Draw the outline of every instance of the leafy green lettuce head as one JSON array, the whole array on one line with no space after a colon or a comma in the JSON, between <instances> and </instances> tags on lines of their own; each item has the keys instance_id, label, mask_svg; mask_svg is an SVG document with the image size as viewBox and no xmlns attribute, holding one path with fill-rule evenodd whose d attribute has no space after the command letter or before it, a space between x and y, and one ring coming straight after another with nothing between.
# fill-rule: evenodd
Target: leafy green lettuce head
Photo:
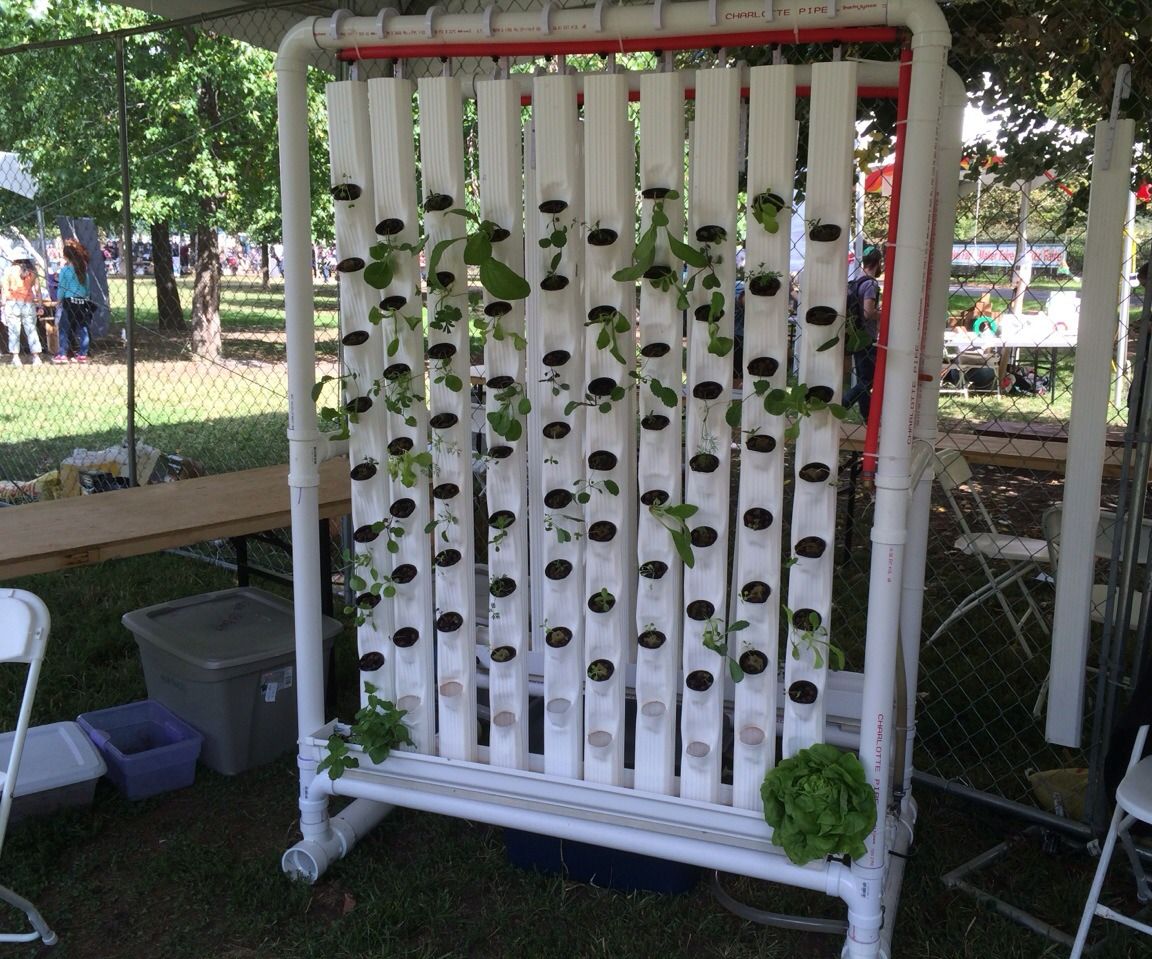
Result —
<instances>
[{"instance_id":1,"label":"leafy green lettuce head","mask_svg":"<svg viewBox=\"0 0 1152 959\"><path fill-rule=\"evenodd\" d=\"M765 819L773 829L773 844L782 847L792 862L802 864L836 853L844 853L858 859L865 855L864 839L871 833L876 821L875 798L858 757L825 744L816 744L782 761L767 774L761 789Z\"/></svg>"}]
</instances>

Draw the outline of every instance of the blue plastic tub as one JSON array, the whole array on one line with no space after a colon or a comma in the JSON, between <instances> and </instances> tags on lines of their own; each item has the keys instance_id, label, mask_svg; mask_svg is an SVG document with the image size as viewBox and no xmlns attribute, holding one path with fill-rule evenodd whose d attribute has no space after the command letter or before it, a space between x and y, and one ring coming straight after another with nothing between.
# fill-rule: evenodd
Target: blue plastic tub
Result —
<instances>
[{"instance_id":1,"label":"blue plastic tub","mask_svg":"<svg viewBox=\"0 0 1152 959\"><path fill-rule=\"evenodd\" d=\"M523 831L505 828L504 835L507 858L513 865L543 873L562 875L569 879L597 886L627 891L639 890L669 894L687 893L696 886L701 872L700 867Z\"/></svg>"},{"instance_id":2,"label":"blue plastic tub","mask_svg":"<svg viewBox=\"0 0 1152 959\"><path fill-rule=\"evenodd\" d=\"M196 762L203 740L202 735L155 700L143 701L82 714L76 720L99 750L107 765L107 777L128 799L137 800L191 785L194 781Z\"/></svg>"}]
</instances>

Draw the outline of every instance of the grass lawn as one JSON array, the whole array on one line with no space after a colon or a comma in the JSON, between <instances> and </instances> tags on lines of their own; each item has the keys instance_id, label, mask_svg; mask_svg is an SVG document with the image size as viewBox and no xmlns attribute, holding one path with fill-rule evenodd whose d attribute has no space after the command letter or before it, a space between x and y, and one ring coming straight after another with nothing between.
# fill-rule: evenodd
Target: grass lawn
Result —
<instances>
[{"instance_id":1,"label":"grass lawn","mask_svg":"<svg viewBox=\"0 0 1152 959\"><path fill-rule=\"evenodd\" d=\"M13 826L2 857L4 883L35 899L63 940L52 954L67 959L225 959L382 957L614 957L681 956L833 959L840 939L766 928L732 915L714 902L705 882L683 896L613 892L517 869L506 862L500 829L399 809L314 887L289 883L279 870L279 856L298 838L295 761L290 756L233 778L199 767L194 787L133 804L101 781L93 807ZM1095 862L1062 842L1046 853L1038 842L1016 840L1024 823L919 789L920 822L896 922L896 956L920 959L1023 959L1067 952L942 884L939 877L1004 839L1013 840L1012 855L970 880L1067 931L1073 931ZM147 279L137 291L141 360L135 372L141 439L206 461L214 471L273 462L286 454L281 320L276 291L254 291L228 280L224 361L214 366L182 355L182 339L162 336L148 326ZM1024 657L992 609L979 609L925 651L921 672L917 767L1010 798L1028 802L1027 770L1083 764L1083 753L1049 748L1029 710L1048 667L1046 654ZM33 590L51 606L54 627L33 720L42 724L146 696L136 645L119 620L129 610L232 585L226 572L177 556L151 555L5 583ZM109 343L88 368L0 369L0 394L5 396L0 464L37 470L74 445L104 446L121 440L128 380L117 347ZM934 502L924 625L929 632L983 575L973 562L950 549L957 531L939 498ZM859 666L866 615L868 496L861 493L855 547L836 568L836 638L852 666ZM990 469L979 474L997 517L1009 517L1016 532L1034 536L1043 506L1061 495L1059 478ZM1066 420L1072 359L1061 358L1058 391L1049 397L945 399L941 414L957 423L1000 415ZM833 899L728 876L723 882L736 897L764 910L839 917L844 911ZM338 716L351 717L359 675L354 632L348 627L337 641ZM1098 959L1143 956L1132 933L1100 924ZM1119 859L1104 900L1132 911L1133 891ZM14 676L0 672L0 727L10 728L18 696ZM335 358L335 326L325 312L322 360ZM1045 650L1045 625L1033 623L1031 637ZM14 945L7 954L31 958L36 950ZM329 283L317 302L329 304Z\"/></svg>"},{"instance_id":2,"label":"grass lawn","mask_svg":"<svg viewBox=\"0 0 1152 959\"><path fill-rule=\"evenodd\" d=\"M52 955L67 959L225 959L373 957L534 957L707 956L746 959L839 956L838 938L765 928L727 913L709 894L706 876L691 893L673 896L599 889L509 866L499 828L399 809L313 887L290 883L279 871L279 855L297 838L295 764L290 756L232 778L199 767L194 787L131 803L101 780L92 809L70 811L14 825L3 857L5 883L34 899L62 938ZM144 697L146 692L134 641L120 623L121 614L137 607L229 585L224 573L182 559L158 554L14 582L41 594L52 608L54 627L33 721L47 722ZM1021 823L920 790L921 824L907 869L896 931L896 955L921 959L1026 959L1063 952L942 883L940 876L1020 830ZM971 880L1069 931L1090 882L1093 861L1062 845L1046 854L1037 842L1021 841L1008 859ZM764 910L839 917L844 911L834 900L756 881L725 876L724 885L740 900ZM354 638L348 630L336 641L341 716L350 714L357 675ZM1099 959L1138 956L1132 934L1111 928ZM10 670L0 676L0 701L15 709L16 687ZM1130 883L1109 886L1109 901L1132 905ZM31 959L36 950L10 945L8 954Z\"/></svg>"}]
</instances>

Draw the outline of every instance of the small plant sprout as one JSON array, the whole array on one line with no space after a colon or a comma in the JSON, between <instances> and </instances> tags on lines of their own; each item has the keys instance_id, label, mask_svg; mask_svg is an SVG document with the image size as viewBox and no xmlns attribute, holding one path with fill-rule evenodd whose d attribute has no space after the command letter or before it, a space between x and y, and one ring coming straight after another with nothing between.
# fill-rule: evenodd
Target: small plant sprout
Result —
<instances>
[{"instance_id":1,"label":"small plant sprout","mask_svg":"<svg viewBox=\"0 0 1152 959\"><path fill-rule=\"evenodd\" d=\"M687 524L688 520L698 512L699 507L688 503L674 505L653 503L648 508L653 518L669 531L675 550L686 567L693 568L695 559L691 539L691 530Z\"/></svg>"},{"instance_id":2,"label":"small plant sprout","mask_svg":"<svg viewBox=\"0 0 1152 959\"><path fill-rule=\"evenodd\" d=\"M804 650L811 652L813 667L817 669L823 668L826 656L828 667L833 670L843 670L845 663L844 651L830 640L827 628L823 623L819 613L814 610L793 611L782 605L782 611L791 626L790 632L792 657L798 661Z\"/></svg>"},{"instance_id":3,"label":"small plant sprout","mask_svg":"<svg viewBox=\"0 0 1152 959\"><path fill-rule=\"evenodd\" d=\"M546 532L555 532L558 542L565 543L577 541L583 538L584 533L580 530L566 526L563 521L576 525L581 525L585 522L582 517L569 514L550 514L544 514L543 523Z\"/></svg>"},{"instance_id":4,"label":"small plant sprout","mask_svg":"<svg viewBox=\"0 0 1152 959\"><path fill-rule=\"evenodd\" d=\"M463 387L463 380L453 369L451 356L434 359L430 370L434 384L442 385L452 392L460 392Z\"/></svg>"},{"instance_id":5,"label":"small plant sprout","mask_svg":"<svg viewBox=\"0 0 1152 959\"><path fill-rule=\"evenodd\" d=\"M394 281L401 256L416 257L421 253L424 247L424 239L417 243L408 243L396 240L394 233L369 247L369 261L365 267L363 276L366 283L377 290L383 290L389 287ZM397 224L402 230L403 224L399 221L391 221L385 220L385 224Z\"/></svg>"},{"instance_id":6,"label":"small plant sprout","mask_svg":"<svg viewBox=\"0 0 1152 959\"><path fill-rule=\"evenodd\" d=\"M495 519L493 526L495 532L489 541L489 545L495 552L499 552L502 544L508 537L510 528L514 521L514 517L510 516L500 516Z\"/></svg>"},{"instance_id":7,"label":"small plant sprout","mask_svg":"<svg viewBox=\"0 0 1152 959\"><path fill-rule=\"evenodd\" d=\"M619 495L620 489L618 483L610 479L600 480L592 480L582 479L573 482L573 486L576 491L574 495L575 500L583 506L590 501L592 493L605 493L615 496Z\"/></svg>"},{"instance_id":8,"label":"small plant sprout","mask_svg":"<svg viewBox=\"0 0 1152 959\"><path fill-rule=\"evenodd\" d=\"M326 772L334 781L348 770L360 767L358 758L349 752L348 743L360 746L374 764L382 763L395 748L414 745L410 732L402 720L408 711L396 707L394 703L378 696L378 687L366 681L367 704L356 712L355 720L345 737L335 732L328 740L328 753L317 765L317 773Z\"/></svg>"},{"instance_id":9,"label":"small plant sprout","mask_svg":"<svg viewBox=\"0 0 1152 959\"><path fill-rule=\"evenodd\" d=\"M449 542L449 529L459 523L459 519L446 503L441 508L438 514L425 525L424 532L429 535L439 530L439 538L445 543Z\"/></svg>"},{"instance_id":10,"label":"small plant sprout","mask_svg":"<svg viewBox=\"0 0 1152 959\"><path fill-rule=\"evenodd\" d=\"M730 643L733 634L748 628L750 624L744 620L738 620L726 626L719 618L711 618L706 621L702 639L704 647L716 653L726 660L730 674L734 682L739 683L744 677L744 671L737 658L731 654Z\"/></svg>"},{"instance_id":11,"label":"small plant sprout","mask_svg":"<svg viewBox=\"0 0 1152 959\"><path fill-rule=\"evenodd\" d=\"M415 487L421 476L428 478L432 477L435 471L432 455L429 451L415 452L411 450L406 450L395 454L390 454L388 460L388 472L392 479L398 480L405 486L410 488Z\"/></svg>"},{"instance_id":12,"label":"small plant sprout","mask_svg":"<svg viewBox=\"0 0 1152 959\"><path fill-rule=\"evenodd\" d=\"M760 263L753 269L747 273L747 289L753 296L774 296L782 288L782 272L768 269L764 263Z\"/></svg>"},{"instance_id":13,"label":"small plant sprout","mask_svg":"<svg viewBox=\"0 0 1152 959\"><path fill-rule=\"evenodd\" d=\"M383 398L386 409L390 412L401 417L404 423L410 427L417 427L417 421L411 410L418 402L423 403L424 395L413 391L413 384L417 379L417 375L404 366L401 370L390 376L387 370L383 379L375 382L374 391Z\"/></svg>"},{"instance_id":14,"label":"small plant sprout","mask_svg":"<svg viewBox=\"0 0 1152 959\"><path fill-rule=\"evenodd\" d=\"M765 411L772 415L782 416L787 415L791 420L784 434L786 440L795 440L799 433L801 419L825 410L838 420L846 419L848 411L842 406L824 399L814 393L806 384L798 383L786 388L771 389L767 380L756 380L753 384L755 394L761 398ZM731 406L728 412L728 417L732 416ZM733 425L733 420L728 418L729 425ZM734 422L739 423L738 416Z\"/></svg>"},{"instance_id":15,"label":"small plant sprout","mask_svg":"<svg viewBox=\"0 0 1152 959\"><path fill-rule=\"evenodd\" d=\"M452 333L456 324L463 319L463 312L459 307L442 299L438 304L429 323L429 327L446 335Z\"/></svg>"},{"instance_id":16,"label":"small plant sprout","mask_svg":"<svg viewBox=\"0 0 1152 959\"><path fill-rule=\"evenodd\" d=\"M570 385L562 380L559 370L554 367L548 367L548 373L538 381L549 386L552 396L557 397L563 393L570 390Z\"/></svg>"},{"instance_id":17,"label":"small plant sprout","mask_svg":"<svg viewBox=\"0 0 1152 959\"><path fill-rule=\"evenodd\" d=\"M620 337L630 333L632 326L625 315L609 305L593 308L585 322L585 327L599 327L596 343L597 349L606 350L622 365L628 365L621 347Z\"/></svg>"},{"instance_id":18,"label":"small plant sprout","mask_svg":"<svg viewBox=\"0 0 1152 959\"><path fill-rule=\"evenodd\" d=\"M494 256L493 244L508 236L507 231L492 221L483 219L465 209L453 209L447 212L464 218L467 223L466 236L446 239L437 243L428 259L427 272L430 288L444 292L448 287L440 277L439 264L445 252L457 242L465 242L463 257L465 264L478 268L480 283L490 295L498 300L505 301L524 299L530 294L530 287L525 279Z\"/></svg>"},{"instance_id":19,"label":"small plant sprout","mask_svg":"<svg viewBox=\"0 0 1152 959\"><path fill-rule=\"evenodd\" d=\"M782 197L775 193L766 191L755 195L752 200L751 207L751 213L754 220L769 234L775 234L779 231L778 215L785 209L786 205Z\"/></svg>"},{"instance_id":20,"label":"small plant sprout","mask_svg":"<svg viewBox=\"0 0 1152 959\"><path fill-rule=\"evenodd\" d=\"M393 357L399 351L400 337L405 325L410 332L422 328L422 313L410 314L404 312L408 300L402 296L395 297L386 297L379 306L372 307L367 318L375 325L390 325L392 334L387 343L387 357Z\"/></svg>"},{"instance_id":21,"label":"small plant sprout","mask_svg":"<svg viewBox=\"0 0 1152 959\"><path fill-rule=\"evenodd\" d=\"M366 552L353 555L345 551L344 560L348 585L356 595L355 604L344 608L345 615L354 615L357 627L371 621L373 609L382 598L393 598L396 593L396 587L391 577L378 571L375 567L372 555Z\"/></svg>"},{"instance_id":22,"label":"small plant sprout","mask_svg":"<svg viewBox=\"0 0 1152 959\"><path fill-rule=\"evenodd\" d=\"M638 384L646 384L654 396L666 407L673 408L679 404L679 393L674 389L665 385L658 379L649 376L644 367L642 356L636 368L629 374Z\"/></svg>"},{"instance_id":23,"label":"small plant sprout","mask_svg":"<svg viewBox=\"0 0 1152 959\"><path fill-rule=\"evenodd\" d=\"M350 435L350 425L358 419L358 415L342 406L335 406L322 405L317 412L320 422L331 434L330 438L336 440L348 439ZM342 387L357 378L353 371L340 376L324 375L314 385L311 392L312 402L318 402L326 386L330 383L337 383Z\"/></svg>"},{"instance_id":24,"label":"small plant sprout","mask_svg":"<svg viewBox=\"0 0 1152 959\"><path fill-rule=\"evenodd\" d=\"M498 404L497 409L487 413L486 418L495 433L510 442L516 442L523 434L523 419L531 412L531 402L526 395L523 384L514 382L495 393L495 398Z\"/></svg>"},{"instance_id":25,"label":"small plant sprout","mask_svg":"<svg viewBox=\"0 0 1152 959\"><path fill-rule=\"evenodd\" d=\"M730 337L721 336L719 322L723 315L725 302L722 282L715 269L722 259L713 252L713 246L726 241L726 231L720 226L702 226L697 231L697 239L702 245L694 247L669 231L669 216L664 209L664 200L679 198L673 190L654 203L649 225L639 237L633 251L632 265L615 272L612 277L619 282L633 282L643 279L649 281L654 288L667 292L674 290L677 295L677 309L689 310L691 293L699 286L710 295L707 303L696 308L696 319L707 321L709 341L708 352L718 356L729 355L735 343ZM662 231L674 259L687 265L690 271L685 278L672 265L655 263L659 236Z\"/></svg>"},{"instance_id":26,"label":"small plant sprout","mask_svg":"<svg viewBox=\"0 0 1152 959\"><path fill-rule=\"evenodd\" d=\"M559 214L553 214L548 235L540 238L537 243L542 250L555 249L556 251L550 260L541 283L541 287L546 290L562 289L567 283L561 283L558 273L563 257L563 251L567 244L569 225L560 223Z\"/></svg>"}]
</instances>

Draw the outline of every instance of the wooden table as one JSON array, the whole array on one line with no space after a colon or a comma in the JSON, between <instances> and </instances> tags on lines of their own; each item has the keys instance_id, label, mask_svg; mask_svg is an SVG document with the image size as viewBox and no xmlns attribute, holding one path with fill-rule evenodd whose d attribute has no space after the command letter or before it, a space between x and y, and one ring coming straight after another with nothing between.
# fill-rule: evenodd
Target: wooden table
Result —
<instances>
[{"instance_id":1,"label":"wooden table","mask_svg":"<svg viewBox=\"0 0 1152 959\"><path fill-rule=\"evenodd\" d=\"M172 548L217 538L233 538L290 526L291 518L286 464L91 495L0 508L0 581ZM351 512L350 484L347 458L337 458L320 465L320 516L325 527L328 519Z\"/></svg>"},{"instance_id":2,"label":"wooden table","mask_svg":"<svg viewBox=\"0 0 1152 959\"><path fill-rule=\"evenodd\" d=\"M963 454L969 463L1061 473L1065 471L1068 447L1066 442L1053 442L1053 438L1035 439L1023 435L983 434L972 432L938 433L935 444L936 451L957 450ZM841 450L862 451L865 445L866 426L841 424ZM1124 454L1124 446L1108 445L1105 450L1104 475L1119 476Z\"/></svg>"}]
</instances>

